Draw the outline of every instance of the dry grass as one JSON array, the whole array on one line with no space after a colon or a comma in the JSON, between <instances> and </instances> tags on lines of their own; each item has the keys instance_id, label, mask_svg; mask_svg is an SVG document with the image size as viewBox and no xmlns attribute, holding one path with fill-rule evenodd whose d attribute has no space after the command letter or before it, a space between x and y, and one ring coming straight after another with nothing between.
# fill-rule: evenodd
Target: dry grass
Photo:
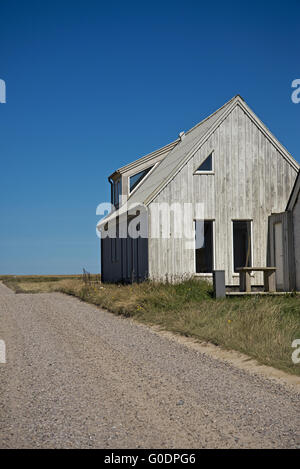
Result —
<instances>
[{"instance_id":1,"label":"dry grass","mask_svg":"<svg viewBox=\"0 0 300 469\"><path fill-rule=\"evenodd\" d=\"M17 293L26 293L51 292L58 291L62 288L71 284L75 284L78 281L81 285L82 276L78 275L68 275L52 276L49 275L45 276L0 276L0 280L7 286L12 289Z\"/></svg>"},{"instance_id":2,"label":"dry grass","mask_svg":"<svg viewBox=\"0 0 300 469\"><path fill-rule=\"evenodd\" d=\"M59 278L55 280L48 278L33 279L29 278L2 279L5 284L18 292L32 292L59 291L73 295L85 301L107 309L115 313L134 318L142 322L158 325L165 329L201 340L208 341L225 348L237 350L255 358L258 362L275 367L294 374L300 375L300 365L293 364L291 358L293 350L291 346L294 339L300 338L300 298L295 296L229 298L215 301L212 297L211 286L200 280L189 280L176 285L147 282L131 285L113 285L107 284L91 286L85 285L80 278Z\"/></svg>"}]
</instances>

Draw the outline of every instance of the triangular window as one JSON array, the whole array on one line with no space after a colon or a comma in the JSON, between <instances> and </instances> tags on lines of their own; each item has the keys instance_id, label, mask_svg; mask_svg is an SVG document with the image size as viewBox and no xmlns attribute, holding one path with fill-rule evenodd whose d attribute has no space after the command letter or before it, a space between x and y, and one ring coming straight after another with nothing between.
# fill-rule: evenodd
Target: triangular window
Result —
<instances>
[{"instance_id":1,"label":"triangular window","mask_svg":"<svg viewBox=\"0 0 300 469\"><path fill-rule=\"evenodd\" d=\"M212 152L202 163L196 171L197 173L200 172L212 172L213 170L213 157Z\"/></svg>"},{"instance_id":2,"label":"triangular window","mask_svg":"<svg viewBox=\"0 0 300 469\"><path fill-rule=\"evenodd\" d=\"M129 180L130 192L132 192L142 180L153 167L153 166L150 167L130 177Z\"/></svg>"}]
</instances>

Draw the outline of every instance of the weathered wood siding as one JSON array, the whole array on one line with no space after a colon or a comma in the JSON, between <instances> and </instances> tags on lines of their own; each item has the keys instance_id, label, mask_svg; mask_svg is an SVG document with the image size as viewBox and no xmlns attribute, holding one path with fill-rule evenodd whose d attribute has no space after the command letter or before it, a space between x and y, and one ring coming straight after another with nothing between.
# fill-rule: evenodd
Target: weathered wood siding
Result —
<instances>
[{"instance_id":1,"label":"weathered wood siding","mask_svg":"<svg viewBox=\"0 0 300 469\"><path fill-rule=\"evenodd\" d=\"M295 263L295 268L296 286L296 290L300 292L300 197L299 194L295 205L293 211L293 219L294 239L294 243Z\"/></svg>"},{"instance_id":2,"label":"weathered wood siding","mask_svg":"<svg viewBox=\"0 0 300 469\"><path fill-rule=\"evenodd\" d=\"M201 147L173 179L156 197L150 205L157 203L189 202L193 204L200 202L204 202L204 219L214 220L214 269L225 270L227 285L239 284L238 275L233 273L233 247L232 220L252 220L252 261L254 266L265 266L267 261L268 216L272 213L284 211L296 177L296 171L238 104ZM186 249L186 239L175 239L171 223L169 239L154 239L149 236L149 277L155 279L174 278L195 273L195 249ZM214 166L214 174L192 174L213 150ZM262 274L256 272L253 284L263 284ZM149 222L150 234L154 224L159 223L158 217L150 217ZM191 215L186 222L192 231L194 225L193 221L194 215Z\"/></svg>"},{"instance_id":3,"label":"weathered wood siding","mask_svg":"<svg viewBox=\"0 0 300 469\"><path fill-rule=\"evenodd\" d=\"M103 282L117 283L118 282L123 283L138 282L146 280L148 277L148 238L137 238L133 239L129 237L120 239L122 238L113 239L108 237L101 239L101 276Z\"/></svg>"}]
</instances>

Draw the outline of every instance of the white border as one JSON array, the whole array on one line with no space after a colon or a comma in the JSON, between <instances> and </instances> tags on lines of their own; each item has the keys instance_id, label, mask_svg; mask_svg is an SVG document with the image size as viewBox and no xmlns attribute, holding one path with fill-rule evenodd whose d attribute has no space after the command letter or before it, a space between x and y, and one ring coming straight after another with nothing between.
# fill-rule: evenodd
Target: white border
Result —
<instances>
[{"instance_id":1,"label":"white border","mask_svg":"<svg viewBox=\"0 0 300 469\"><path fill-rule=\"evenodd\" d=\"M215 173L215 168L214 159L215 161L214 152L216 151L212 150L208 155L202 162L199 166L201 166L211 154L212 156L212 170L208 171L203 171L196 169L193 174L196 175L213 174ZM208 219L207 221L209 221Z\"/></svg>"},{"instance_id":2,"label":"white border","mask_svg":"<svg viewBox=\"0 0 300 469\"><path fill-rule=\"evenodd\" d=\"M128 193L128 197L132 195L141 184L143 182L147 179L147 178L152 172L158 164L160 162L156 162L158 163L155 163L151 170L147 173L137 185L131 192L130 189L130 178L143 171L147 169L153 165L150 165L142 170L135 173L127 177L128 181L127 180Z\"/></svg>"}]
</instances>

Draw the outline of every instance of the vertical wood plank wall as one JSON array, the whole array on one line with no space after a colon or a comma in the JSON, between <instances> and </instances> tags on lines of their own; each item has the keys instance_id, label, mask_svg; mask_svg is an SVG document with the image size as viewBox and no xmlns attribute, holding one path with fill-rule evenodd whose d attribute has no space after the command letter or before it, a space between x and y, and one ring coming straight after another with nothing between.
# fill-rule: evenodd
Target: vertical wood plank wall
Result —
<instances>
[{"instance_id":1,"label":"vertical wood plank wall","mask_svg":"<svg viewBox=\"0 0 300 469\"><path fill-rule=\"evenodd\" d=\"M271 213L284 211L296 177L296 171L284 158L247 115L238 104L209 138L174 178L157 196L150 205L150 212L152 203L172 203L177 202L204 203L204 218L214 222L215 269L225 270L226 285L235 285L239 283L239 277L233 271L233 255L232 220L252 220L252 234L253 266L265 266L267 260L268 217ZM149 234L149 277L153 279L177 278L186 275L195 274L195 256L194 249L185 249L186 239L175 239L171 224L170 239L152 239ZM192 174L213 150L214 166L214 174ZM257 286L263 284L262 273L255 273L252 283ZM153 223L159 223L159 219L149 216L149 233ZM187 220L192 230L194 215Z\"/></svg>"},{"instance_id":2,"label":"vertical wood plank wall","mask_svg":"<svg viewBox=\"0 0 300 469\"><path fill-rule=\"evenodd\" d=\"M121 282L126 283L143 281L148 278L148 238L118 238L115 240L107 237L101 239L101 265L102 269L101 273L103 282ZM113 243L116 242L115 253L112 253Z\"/></svg>"}]
</instances>

